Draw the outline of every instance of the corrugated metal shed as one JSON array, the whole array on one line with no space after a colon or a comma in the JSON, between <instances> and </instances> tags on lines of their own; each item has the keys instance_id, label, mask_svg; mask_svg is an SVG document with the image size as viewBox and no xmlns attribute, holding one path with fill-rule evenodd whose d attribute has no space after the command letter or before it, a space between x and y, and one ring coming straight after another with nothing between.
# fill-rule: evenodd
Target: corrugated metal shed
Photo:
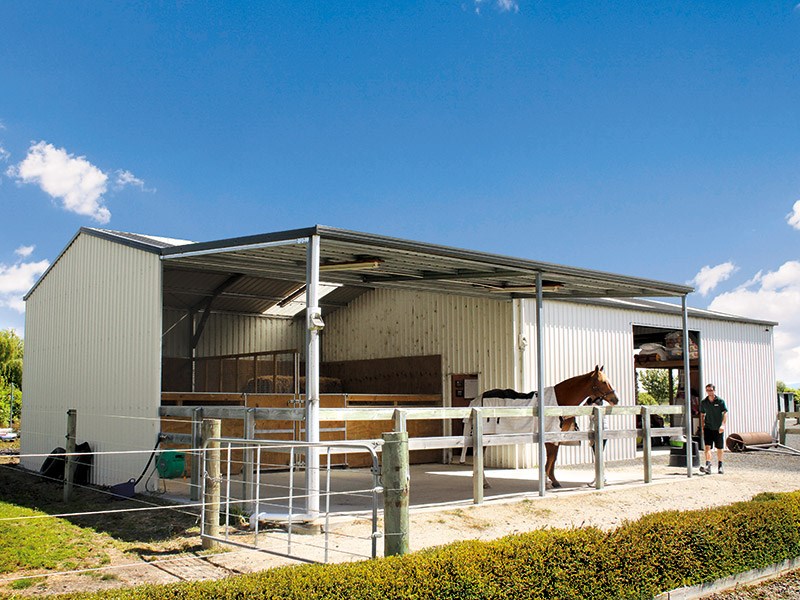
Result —
<instances>
[{"instance_id":1,"label":"corrugated metal shed","mask_svg":"<svg viewBox=\"0 0 800 600\"><path fill-rule=\"evenodd\" d=\"M152 449L159 427L156 417L160 399L161 324L161 266L157 255L108 241L98 236L77 235L60 257L56 266L28 297L26 309L26 351L24 365L24 393L21 440L23 454L49 453L57 446L64 446L67 410L74 407L78 412L78 443L88 439L95 451ZM127 455L112 457L101 455L95 460L94 481L103 484L118 483L137 476L147 460L147 455ZM22 458L23 467L38 469L43 459Z\"/></svg>"},{"instance_id":2,"label":"corrugated metal shed","mask_svg":"<svg viewBox=\"0 0 800 600\"><path fill-rule=\"evenodd\" d=\"M264 312L302 290L306 277L307 246L310 236L320 236L322 280L341 285L321 300L326 326L322 339L323 360L332 361L441 354L445 403L449 403L451 373L478 373L481 388L514 386L530 389L536 385L533 297L537 275L542 278L545 303L545 386L582 373L602 362L623 398L633 398L632 322L680 328L681 308L636 297L684 297L691 287L319 226L310 228L204 243L96 229L82 229L29 294L26 333L26 421L32 424L30 439L63 440L64 419L59 414L80 401L85 413L108 416L109 411L143 422L118 438L117 446L147 448L155 428L161 356L205 356L303 347L305 335L304 319L266 319ZM704 330L702 351L706 378L712 377L725 398L723 381L735 381L735 369L742 371L755 359L758 372L733 394L757 403L757 417L731 416L744 426L766 426L770 414L764 398L775 396L772 366L771 324L690 309L690 326ZM81 356L62 360L51 340L68 339L60 348L72 351L94 344L103 355L91 356L104 367L95 374ZM497 465L529 466L534 457L516 449L494 456ZM203 335L192 344L189 313L209 312ZM561 454L566 463L587 459L587 449L569 449ZM70 391L52 412L47 406L65 380ZM620 442L610 447L612 459L629 457L632 449ZM102 482L115 482L121 475L100 467ZM112 381L103 379L106 367L121 374ZM74 364L85 377L80 383L70 376ZM768 342L759 338L755 329L769 329ZM114 314L118 320L96 319L94 314Z\"/></svg>"}]
</instances>

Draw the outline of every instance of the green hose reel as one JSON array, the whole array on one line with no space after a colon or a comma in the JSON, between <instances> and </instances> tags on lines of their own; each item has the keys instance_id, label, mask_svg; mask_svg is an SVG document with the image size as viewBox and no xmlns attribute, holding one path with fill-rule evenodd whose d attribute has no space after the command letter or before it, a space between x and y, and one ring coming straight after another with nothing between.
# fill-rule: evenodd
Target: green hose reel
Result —
<instances>
[{"instance_id":1,"label":"green hose reel","mask_svg":"<svg viewBox=\"0 0 800 600\"><path fill-rule=\"evenodd\" d=\"M162 479L170 479L183 476L185 469L185 453L168 450L160 452L156 463L156 467L159 475Z\"/></svg>"}]
</instances>

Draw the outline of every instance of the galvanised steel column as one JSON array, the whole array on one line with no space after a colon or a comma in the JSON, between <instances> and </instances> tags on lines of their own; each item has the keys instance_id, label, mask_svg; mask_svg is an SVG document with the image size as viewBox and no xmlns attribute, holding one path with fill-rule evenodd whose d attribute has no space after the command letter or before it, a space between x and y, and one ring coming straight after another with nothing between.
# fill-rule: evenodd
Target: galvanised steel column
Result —
<instances>
[{"instance_id":1,"label":"galvanised steel column","mask_svg":"<svg viewBox=\"0 0 800 600\"><path fill-rule=\"evenodd\" d=\"M306 442L316 443L320 441L319 404L319 368L320 356L319 333L321 325L313 321L320 316L319 301L319 281L320 239L319 235L311 235L307 245L306 313L307 317L306 348L306 401L305 412ZM318 448L308 448L306 452L306 481L307 499L306 506L309 518L313 519L317 517L320 505L319 470L320 462Z\"/></svg>"},{"instance_id":2,"label":"galvanised steel column","mask_svg":"<svg viewBox=\"0 0 800 600\"><path fill-rule=\"evenodd\" d=\"M544 388L543 383L544 370L543 351L543 333L542 335L543 316L542 275L539 271L536 276L536 321L537 365L538 417L539 445L539 495L544 497L546 488L546 479L545 466L546 452L544 434L544 397L543 392Z\"/></svg>"},{"instance_id":3,"label":"galvanised steel column","mask_svg":"<svg viewBox=\"0 0 800 600\"><path fill-rule=\"evenodd\" d=\"M687 296L683 294L682 299L683 350L684 364L685 427L686 444L685 446L687 465L687 477L692 477L693 458L692 429L691 398L689 338L688 333L688 319Z\"/></svg>"}]
</instances>

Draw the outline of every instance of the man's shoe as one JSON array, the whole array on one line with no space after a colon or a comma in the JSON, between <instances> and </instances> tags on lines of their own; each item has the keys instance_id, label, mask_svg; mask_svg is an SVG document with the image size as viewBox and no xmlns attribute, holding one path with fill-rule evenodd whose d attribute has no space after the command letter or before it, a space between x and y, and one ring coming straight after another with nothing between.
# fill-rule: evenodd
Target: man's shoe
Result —
<instances>
[{"instance_id":1,"label":"man's shoe","mask_svg":"<svg viewBox=\"0 0 800 600\"><path fill-rule=\"evenodd\" d=\"M700 466L699 469L700 473L706 474L710 474L710 469L705 466Z\"/></svg>"},{"instance_id":2,"label":"man's shoe","mask_svg":"<svg viewBox=\"0 0 800 600\"><path fill-rule=\"evenodd\" d=\"M719 474L724 474L724 468L722 464L719 464L718 471Z\"/></svg>"}]
</instances>

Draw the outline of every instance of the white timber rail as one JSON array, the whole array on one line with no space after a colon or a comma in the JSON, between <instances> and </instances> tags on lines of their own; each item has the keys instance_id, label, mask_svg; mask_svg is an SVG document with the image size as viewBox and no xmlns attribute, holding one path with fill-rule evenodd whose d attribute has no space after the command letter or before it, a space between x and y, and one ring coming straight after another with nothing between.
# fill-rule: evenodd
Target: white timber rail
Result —
<instances>
[{"instance_id":1,"label":"white timber rail","mask_svg":"<svg viewBox=\"0 0 800 600\"><path fill-rule=\"evenodd\" d=\"M483 455L485 447L521 444L536 444L540 441L538 433L483 434L483 421L490 418L536 418L539 414L536 406L526 407L430 407L408 408L382 407L358 408L319 408L319 422L364 421L393 421L395 431L407 431L407 422L414 420L469 420L472 425L472 435L413 437L408 440L408 451L473 447L474 503L483 503ZM602 440L634 438L642 437L644 478L645 483L652 481L652 463L651 442L653 437L684 435L684 427L666 427L654 428L650 426L650 415L685 415L685 407L681 405L652 405L648 406L617 406L545 407L545 417L592 417L593 428L585 431L559 432L545 432L544 439L546 443L592 441L595 445L595 486L603 489L604 454ZM305 421L305 410L298 408L263 408L204 406L200 409L190 406L162 406L159 413L163 417L187 418L194 420L205 418L244 420L246 431L252 431L254 421ZM642 428L624 429L607 429L603 427L603 416L641 415ZM163 441L197 447L202 443L194 434L163 433ZM371 443L376 440L341 440L349 444ZM784 413L791 417L800 413Z\"/></svg>"}]
</instances>

